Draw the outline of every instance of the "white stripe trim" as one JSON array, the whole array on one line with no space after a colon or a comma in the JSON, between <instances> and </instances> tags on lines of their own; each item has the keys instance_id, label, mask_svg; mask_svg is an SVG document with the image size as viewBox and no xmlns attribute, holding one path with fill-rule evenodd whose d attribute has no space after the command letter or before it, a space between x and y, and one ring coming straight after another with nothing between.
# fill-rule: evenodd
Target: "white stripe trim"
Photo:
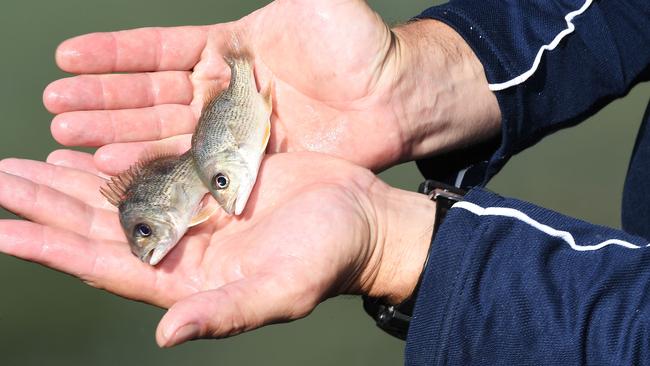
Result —
<instances>
[{"instance_id":1,"label":"white stripe trim","mask_svg":"<svg viewBox=\"0 0 650 366\"><path fill-rule=\"evenodd\" d=\"M551 43L547 45L543 45L538 51L535 58L532 66L529 70L514 78L505 82L499 83L489 84L489 90L496 91L503 90L522 83L531 77L536 71L541 61L541 57L545 50L551 51L555 49L564 37L571 33L575 30L575 25L571 22L575 17L585 12L592 3L592 0L586 0L580 9L568 13L565 17L567 28L558 33Z\"/></svg>"},{"instance_id":2,"label":"white stripe trim","mask_svg":"<svg viewBox=\"0 0 650 366\"><path fill-rule=\"evenodd\" d=\"M638 249L642 247L623 240L615 239L610 239L594 245L577 245L574 238L570 232L555 229L547 225L541 223L533 219L524 213L516 209L500 207L492 207L484 208L470 202L462 201L455 204L452 208L461 208L471 212L479 216L499 216L510 217L521 221L551 236L559 238L568 243L573 250L580 251L594 251L610 245L618 245L630 249Z\"/></svg>"}]
</instances>

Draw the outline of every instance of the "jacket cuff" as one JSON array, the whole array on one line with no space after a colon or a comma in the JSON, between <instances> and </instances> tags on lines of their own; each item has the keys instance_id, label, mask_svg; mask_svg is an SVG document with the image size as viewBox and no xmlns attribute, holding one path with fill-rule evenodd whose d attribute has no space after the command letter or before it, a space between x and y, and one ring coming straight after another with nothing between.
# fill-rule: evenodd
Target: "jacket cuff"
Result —
<instances>
[{"instance_id":1,"label":"jacket cuff","mask_svg":"<svg viewBox=\"0 0 650 366\"><path fill-rule=\"evenodd\" d=\"M467 273L464 269L471 265L476 252L475 248L468 246L468 243L476 242L475 237L482 234L476 231L480 223L480 216L471 214L464 210L452 208L437 232L430 247L429 259L424 272L422 282L416 300L415 306L408 333L406 348L406 364L434 364L439 350L447 348L445 343L452 339L449 335L451 322L457 309L462 308L458 302L463 299L462 293L466 282ZM473 189L468 192L464 200L484 207L497 205L503 198L490 192L480 189Z\"/></svg>"}]
</instances>

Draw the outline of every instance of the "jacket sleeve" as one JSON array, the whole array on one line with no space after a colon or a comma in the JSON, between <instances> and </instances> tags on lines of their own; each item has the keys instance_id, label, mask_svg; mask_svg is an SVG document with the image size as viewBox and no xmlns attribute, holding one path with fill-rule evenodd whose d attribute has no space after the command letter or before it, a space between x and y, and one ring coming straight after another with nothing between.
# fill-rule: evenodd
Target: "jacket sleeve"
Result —
<instances>
[{"instance_id":1,"label":"jacket sleeve","mask_svg":"<svg viewBox=\"0 0 650 366\"><path fill-rule=\"evenodd\" d=\"M458 203L450 210L432 244L410 327L406 347L406 365L463 365L486 364L522 365L545 364L561 365L588 364L650 364L650 270L650 248L644 239L612 229L586 223L518 200L505 198L481 189L472 189L464 202Z\"/></svg>"},{"instance_id":2,"label":"jacket sleeve","mask_svg":"<svg viewBox=\"0 0 650 366\"><path fill-rule=\"evenodd\" d=\"M447 176L471 165L470 171L464 171L464 186L483 185L500 170L511 156L532 145L553 131L580 123L614 99L624 95L638 82L650 77L650 0L611 0L603 1L581 0L452 0L448 3L427 9L417 17L438 19L455 29L471 47L483 65L491 88L495 92L502 114L502 132L500 140L477 147L470 153L461 151L417 162L426 177L454 183L454 179ZM440 171L439 166L448 166L451 161L457 165L447 171Z\"/></svg>"}]
</instances>

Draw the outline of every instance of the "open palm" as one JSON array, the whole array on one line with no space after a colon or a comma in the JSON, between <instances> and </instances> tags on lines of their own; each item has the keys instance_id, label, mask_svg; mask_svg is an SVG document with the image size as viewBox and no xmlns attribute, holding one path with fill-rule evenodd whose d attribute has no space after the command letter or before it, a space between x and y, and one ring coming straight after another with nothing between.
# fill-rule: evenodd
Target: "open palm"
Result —
<instances>
[{"instance_id":1,"label":"open palm","mask_svg":"<svg viewBox=\"0 0 650 366\"><path fill-rule=\"evenodd\" d=\"M29 260L75 275L91 285L125 297L171 308L162 321L157 334L160 345L172 345L191 337L218 337L231 335L266 324L303 317L325 298L342 293L358 293L366 278L360 273L372 258L376 236L371 231L373 216L369 193L384 186L367 170L322 154L300 153L271 155L263 163L258 181L244 216L236 218L223 214L191 230L158 266L153 267L140 262L130 251L118 222L117 214L99 193L98 187L106 181L95 174L90 154L60 150L49 157L50 164L28 160L8 159L0 162L0 205L32 221L0 220L0 251ZM194 327L190 333L178 329L188 324Z\"/></svg>"},{"instance_id":2,"label":"open palm","mask_svg":"<svg viewBox=\"0 0 650 366\"><path fill-rule=\"evenodd\" d=\"M115 173L124 169L140 156L140 151L162 144L165 150L186 151L206 94L213 89L226 87L229 77L229 70L223 59L235 32L244 47L249 47L254 55L256 74L260 88L274 80L274 105L269 153L307 150L329 153L373 169L380 169L394 164L400 157L404 142L391 101L392 84L397 60L393 34L377 14L362 0L333 1L279 0L235 22L206 26L169 28L149 28L118 32L85 35L64 42L57 51L57 61L62 70L83 75L56 81L46 89L43 99L47 108L58 115L53 122L52 133L64 145L101 146L95 157L97 165L104 172Z\"/></svg>"}]
</instances>

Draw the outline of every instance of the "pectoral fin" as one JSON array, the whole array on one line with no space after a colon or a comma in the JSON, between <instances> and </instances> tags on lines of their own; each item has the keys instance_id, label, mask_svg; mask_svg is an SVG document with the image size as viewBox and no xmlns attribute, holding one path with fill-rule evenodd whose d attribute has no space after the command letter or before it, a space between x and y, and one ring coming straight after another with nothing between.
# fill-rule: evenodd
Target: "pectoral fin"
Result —
<instances>
[{"instance_id":1,"label":"pectoral fin","mask_svg":"<svg viewBox=\"0 0 650 366\"><path fill-rule=\"evenodd\" d=\"M261 152L264 153L268 144L270 138L271 130L270 120L268 120L265 126L264 136L263 139L261 147Z\"/></svg>"},{"instance_id":2,"label":"pectoral fin","mask_svg":"<svg viewBox=\"0 0 650 366\"><path fill-rule=\"evenodd\" d=\"M192 218L189 224L189 228L200 224L206 221L213 215L214 215L220 206L212 199L210 195L206 195L201 202L198 210L196 214Z\"/></svg>"},{"instance_id":3,"label":"pectoral fin","mask_svg":"<svg viewBox=\"0 0 650 366\"><path fill-rule=\"evenodd\" d=\"M271 118L273 100L272 102L272 92L274 84L273 78L271 80L261 94L263 98L267 113L268 117L265 122L264 131L261 147L261 152L264 153L270 138L271 131L270 116Z\"/></svg>"},{"instance_id":4,"label":"pectoral fin","mask_svg":"<svg viewBox=\"0 0 650 366\"><path fill-rule=\"evenodd\" d=\"M272 110L273 100L272 95L272 91L274 87L274 82L272 78L261 92L261 94L263 98L265 106L269 115L271 115L270 114Z\"/></svg>"}]
</instances>

